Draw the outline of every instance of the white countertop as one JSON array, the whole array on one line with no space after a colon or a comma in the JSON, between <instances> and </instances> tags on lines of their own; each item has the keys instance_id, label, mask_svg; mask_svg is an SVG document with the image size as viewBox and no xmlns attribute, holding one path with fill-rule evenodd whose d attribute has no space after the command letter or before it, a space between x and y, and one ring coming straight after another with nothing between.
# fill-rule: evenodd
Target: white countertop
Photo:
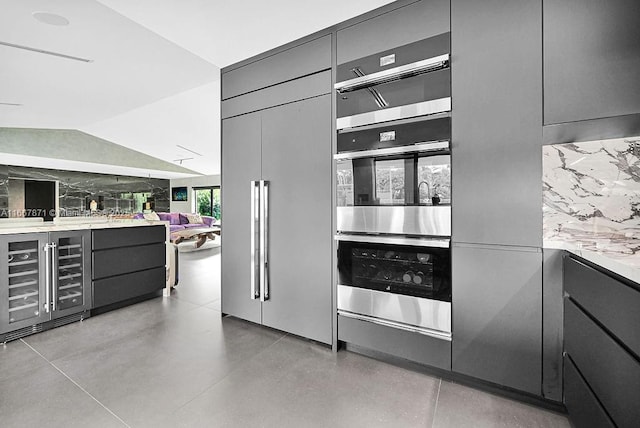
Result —
<instances>
[{"instance_id":1,"label":"white countertop","mask_svg":"<svg viewBox=\"0 0 640 428\"><path fill-rule=\"evenodd\" d=\"M545 240L543 246L549 249L560 249L565 250L634 282L640 284L640 253L634 253L613 251L604 246L599 246L594 242L590 243L576 242Z\"/></svg>"},{"instance_id":2,"label":"white countertop","mask_svg":"<svg viewBox=\"0 0 640 428\"><path fill-rule=\"evenodd\" d=\"M0 235L9 234L46 232L99 229L148 226L161 225L168 228L168 221L162 221L137 220L125 219L112 219L106 220L87 217L57 222L23 223L13 223L9 221L2 220L0 223Z\"/></svg>"}]
</instances>

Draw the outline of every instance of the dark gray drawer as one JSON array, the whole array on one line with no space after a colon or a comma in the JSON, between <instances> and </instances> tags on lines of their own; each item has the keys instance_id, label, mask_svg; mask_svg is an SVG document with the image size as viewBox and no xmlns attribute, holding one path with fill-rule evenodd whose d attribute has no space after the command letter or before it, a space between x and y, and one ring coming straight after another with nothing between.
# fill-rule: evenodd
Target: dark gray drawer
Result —
<instances>
[{"instance_id":1,"label":"dark gray drawer","mask_svg":"<svg viewBox=\"0 0 640 428\"><path fill-rule=\"evenodd\" d=\"M165 242L166 238L166 226L142 226L138 227L99 229L92 232L92 250L98 250L148 244L155 243Z\"/></svg>"},{"instance_id":2,"label":"dark gray drawer","mask_svg":"<svg viewBox=\"0 0 640 428\"><path fill-rule=\"evenodd\" d=\"M564 361L564 403L567 409L573 424L576 428L588 428L595 427L606 428L615 426L591 391L586 383L569 357L565 356Z\"/></svg>"},{"instance_id":3,"label":"dark gray drawer","mask_svg":"<svg viewBox=\"0 0 640 428\"><path fill-rule=\"evenodd\" d=\"M159 267L164 267L166 262L166 249L163 243L142 246L119 248L97 251L93 251L93 258L92 279L99 279Z\"/></svg>"},{"instance_id":4,"label":"dark gray drawer","mask_svg":"<svg viewBox=\"0 0 640 428\"><path fill-rule=\"evenodd\" d=\"M122 275L100 280L93 281L93 308L99 307L141 296L152 293L165 287L165 267L159 267L154 269Z\"/></svg>"},{"instance_id":5,"label":"dark gray drawer","mask_svg":"<svg viewBox=\"0 0 640 428\"><path fill-rule=\"evenodd\" d=\"M599 327L569 299L565 299L565 351L569 354L587 383L593 391L615 423L621 427L635 427L640 419L640 407L637 403L640 386L640 364L613 339L603 330Z\"/></svg>"},{"instance_id":6,"label":"dark gray drawer","mask_svg":"<svg viewBox=\"0 0 640 428\"><path fill-rule=\"evenodd\" d=\"M572 298L590 314L607 328L637 355L640 355L640 335L638 331L640 324L640 292L625 284L574 259L566 257L564 265L564 283L565 291L570 294Z\"/></svg>"}]
</instances>

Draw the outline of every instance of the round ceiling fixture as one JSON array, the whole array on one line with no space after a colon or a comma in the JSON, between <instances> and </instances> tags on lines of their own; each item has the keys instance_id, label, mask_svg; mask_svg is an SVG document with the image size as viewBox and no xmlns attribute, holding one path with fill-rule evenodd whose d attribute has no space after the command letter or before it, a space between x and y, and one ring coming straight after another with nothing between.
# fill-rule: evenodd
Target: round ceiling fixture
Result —
<instances>
[{"instance_id":1,"label":"round ceiling fixture","mask_svg":"<svg viewBox=\"0 0 640 428\"><path fill-rule=\"evenodd\" d=\"M66 18L62 16L53 13L45 12L33 12L32 15L35 19L43 23L51 25L60 26L65 26L69 25L70 21Z\"/></svg>"}]
</instances>

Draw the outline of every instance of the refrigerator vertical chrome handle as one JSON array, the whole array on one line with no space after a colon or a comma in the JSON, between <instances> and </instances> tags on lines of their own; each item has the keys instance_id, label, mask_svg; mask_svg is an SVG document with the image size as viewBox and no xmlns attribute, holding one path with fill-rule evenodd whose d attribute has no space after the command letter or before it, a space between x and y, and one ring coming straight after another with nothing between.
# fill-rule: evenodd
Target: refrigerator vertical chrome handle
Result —
<instances>
[{"instance_id":1,"label":"refrigerator vertical chrome handle","mask_svg":"<svg viewBox=\"0 0 640 428\"><path fill-rule=\"evenodd\" d=\"M52 304L52 311L56 311L57 306L58 292L58 263L56 251L57 244L54 242L50 244L51 254L51 274Z\"/></svg>"},{"instance_id":2,"label":"refrigerator vertical chrome handle","mask_svg":"<svg viewBox=\"0 0 640 428\"><path fill-rule=\"evenodd\" d=\"M260 264L261 268L260 285L261 301L269 300L269 272L268 249L268 229L269 219L268 214L269 186L269 182L264 180L260 180L261 200L261 210L260 229L261 233L260 242Z\"/></svg>"},{"instance_id":3,"label":"refrigerator vertical chrome handle","mask_svg":"<svg viewBox=\"0 0 640 428\"><path fill-rule=\"evenodd\" d=\"M258 181L254 180L251 183L251 223L250 227L251 239L250 246L251 244L251 268L250 273L251 299L256 299L260 297L260 291L258 287L259 274L258 265L256 258L257 254L257 245L260 238L256 239L260 229L256 228L259 217L260 199Z\"/></svg>"},{"instance_id":4,"label":"refrigerator vertical chrome handle","mask_svg":"<svg viewBox=\"0 0 640 428\"><path fill-rule=\"evenodd\" d=\"M51 261L49 252L50 248L49 243L44 245L43 250L45 254L45 301L43 305L44 309L48 314L50 311L50 291L51 287L50 278L51 272L50 265L50 261Z\"/></svg>"}]
</instances>

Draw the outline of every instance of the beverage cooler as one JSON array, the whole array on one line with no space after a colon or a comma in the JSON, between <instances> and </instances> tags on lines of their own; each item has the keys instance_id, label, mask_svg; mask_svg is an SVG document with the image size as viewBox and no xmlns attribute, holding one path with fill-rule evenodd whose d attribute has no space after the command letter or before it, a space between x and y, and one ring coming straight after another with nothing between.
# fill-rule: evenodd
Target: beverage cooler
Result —
<instances>
[{"instance_id":1,"label":"beverage cooler","mask_svg":"<svg viewBox=\"0 0 640 428\"><path fill-rule=\"evenodd\" d=\"M88 316L91 303L90 254L91 249L89 231L69 231L63 232L13 234L0 236L0 342L4 342L71 322L83 319Z\"/></svg>"},{"instance_id":2,"label":"beverage cooler","mask_svg":"<svg viewBox=\"0 0 640 428\"><path fill-rule=\"evenodd\" d=\"M338 313L343 316L371 322L451 341L451 278L450 245L449 239L420 239L398 236L349 235L338 234L338 274L337 299Z\"/></svg>"}]
</instances>

